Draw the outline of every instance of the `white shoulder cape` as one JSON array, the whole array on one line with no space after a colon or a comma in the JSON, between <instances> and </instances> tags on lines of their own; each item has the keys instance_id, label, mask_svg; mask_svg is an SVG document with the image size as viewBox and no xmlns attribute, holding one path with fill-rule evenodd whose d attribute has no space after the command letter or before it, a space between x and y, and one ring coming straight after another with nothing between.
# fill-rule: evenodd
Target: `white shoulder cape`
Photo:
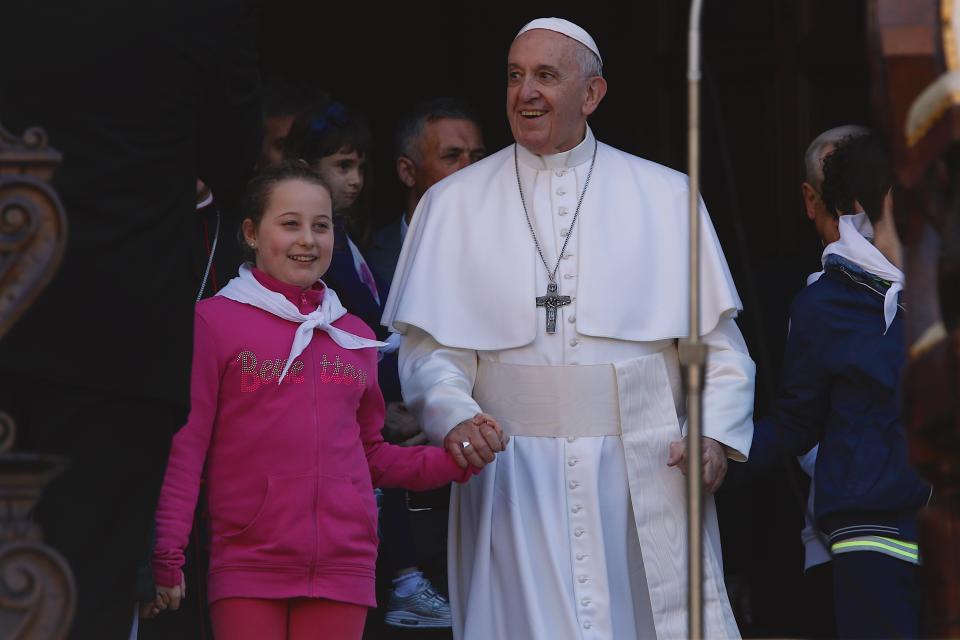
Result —
<instances>
[{"instance_id":1,"label":"white shoulder cape","mask_svg":"<svg viewBox=\"0 0 960 640\"><path fill-rule=\"evenodd\" d=\"M535 297L546 292L535 290L535 269L543 269L524 216L515 173L512 145L436 183L421 199L405 239L383 317L383 324L402 334L412 325L421 328L446 347L480 350L502 350L530 344L543 324L543 309L535 306ZM576 330L583 335L643 342L688 335L688 181L686 175L599 143L593 177L585 197L575 233L579 234L578 265L579 276ZM701 200L701 329L708 334L723 317L735 317L742 305L708 215Z\"/></svg>"}]
</instances>

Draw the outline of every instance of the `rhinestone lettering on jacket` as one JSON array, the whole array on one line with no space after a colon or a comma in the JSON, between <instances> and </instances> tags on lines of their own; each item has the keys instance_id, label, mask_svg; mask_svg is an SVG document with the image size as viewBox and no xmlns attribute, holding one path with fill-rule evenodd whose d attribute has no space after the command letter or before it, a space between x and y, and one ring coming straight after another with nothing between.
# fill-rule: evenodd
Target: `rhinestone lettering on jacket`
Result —
<instances>
[{"instance_id":1,"label":"rhinestone lettering on jacket","mask_svg":"<svg viewBox=\"0 0 960 640\"><path fill-rule=\"evenodd\" d=\"M286 358L259 360L254 352L245 349L236 356L236 360L240 365L240 392L249 393L256 391L262 386L276 381L281 374L286 364ZM339 354L335 355L332 361L326 353L322 353L320 364L320 382L324 384L334 384L351 385L355 383L365 387L367 380L367 373L363 368L348 362L344 363ZM281 384L302 384L305 379L303 373L305 365L301 359L295 359Z\"/></svg>"},{"instance_id":2,"label":"rhinestone lettering on jacket","mask_svg":"<svg viewBox=\"0 0 960 640\"><path fill-rule=\"evenodd\" d=\"M339 355L336 355L333 361L330 361L327 354L322 354L320 364L321 370L320 379L322 383L327 384L328 383L350 385L356 381L362 386L366 386L367 376L366 371L362 368L351 363L343 363Z\"/></svg>"},{"instance_id":3,"label":"rhinestone lettering on jacket","mask_svg":"<svg viewBox=\"0 0 960 640\"><path fill-rule=\"evenodd\" d=\"M240 389L242 393L249 393L258 390L261 386L277 379L281 374L286 364L286 358L270 359L260 361L252 351L243 351L237 355L236 359L240 364ZM295 359L282 384L300 384L304 382L303 370L305 365L302 360Z\"/></svg>"}]
</instances>

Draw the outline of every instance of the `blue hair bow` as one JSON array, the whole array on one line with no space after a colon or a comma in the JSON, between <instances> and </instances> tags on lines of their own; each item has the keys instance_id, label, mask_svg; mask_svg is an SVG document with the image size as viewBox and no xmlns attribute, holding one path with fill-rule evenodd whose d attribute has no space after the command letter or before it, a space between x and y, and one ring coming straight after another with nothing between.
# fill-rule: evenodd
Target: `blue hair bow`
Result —
<instances>
[{"instance_id":1,"label":"blue hair bow","mask_svg":"<svg viewBox=\"0 0 960 640\"><path fill-rule=\"evenodd\" d=\"M346 109L342 104L335 102L329 105L322 116L317 117L311 120L309 130L314 133L323 133L332 128L344 126L350 122Z\"/></svg>"}]
</instances>

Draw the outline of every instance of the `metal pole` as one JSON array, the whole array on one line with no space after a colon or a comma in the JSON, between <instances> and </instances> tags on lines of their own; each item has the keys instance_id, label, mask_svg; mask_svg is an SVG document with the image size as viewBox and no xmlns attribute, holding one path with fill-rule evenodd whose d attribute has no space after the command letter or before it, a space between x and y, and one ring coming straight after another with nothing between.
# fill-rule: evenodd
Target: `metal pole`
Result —
<instances>
[{"instance_id":1,"label":"metal pole","mask_svg":"<svg viewBox=\"0 0 960 640\"><path fill-rule=\"evenodd\" d=\"M700 28L702 0L691 0L688 48L688 115L689 213L689 323L689 338L680 344L680 359L684 366L687 403L688 431L687 517L688 525L688 636L694 640L703 639L702 498L702 400L703 374L706 361L706 347L700 340L700 290L699 247L700 243L699 194L699 139L700 101L699 97L700 67Z\"/></svg>"}]
</instances>

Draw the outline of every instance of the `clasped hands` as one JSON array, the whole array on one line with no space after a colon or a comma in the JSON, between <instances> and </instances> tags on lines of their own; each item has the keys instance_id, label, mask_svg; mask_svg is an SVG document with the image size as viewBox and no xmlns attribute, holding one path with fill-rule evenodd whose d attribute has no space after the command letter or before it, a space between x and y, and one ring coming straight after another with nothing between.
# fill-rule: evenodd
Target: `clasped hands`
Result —
<instances>
[{"instance_id":1,"label":"clasped hands","mask_svg":"<svg viewBox=\"0 0 960 640\"><path fill-rule=\"evenodd\" d=\"M702 440L703 487L711 493L717 492L724 479L727 471L727 456L723 445L711 438L704 436ZM669 444L669 453L667 466L680 468L684 475L687 475L688 465L688 438L684 437L682 441L674 441Z\"/></svg>"},{"instance_id":2,"label":"clasped hands","mask_svg":"<svg viewBox=\"0 0 960 640\"><path fill-rule=\"evenodd\" d=\"M504 451L509 440L509 436L505 433L495 419L485 413L478 413L472 418L461 422L448 432L443 442L444 448L449 452L460 467L464 469L471 465L479 469L494 461L496 453Z\"/></svg>"}]
</instances>

